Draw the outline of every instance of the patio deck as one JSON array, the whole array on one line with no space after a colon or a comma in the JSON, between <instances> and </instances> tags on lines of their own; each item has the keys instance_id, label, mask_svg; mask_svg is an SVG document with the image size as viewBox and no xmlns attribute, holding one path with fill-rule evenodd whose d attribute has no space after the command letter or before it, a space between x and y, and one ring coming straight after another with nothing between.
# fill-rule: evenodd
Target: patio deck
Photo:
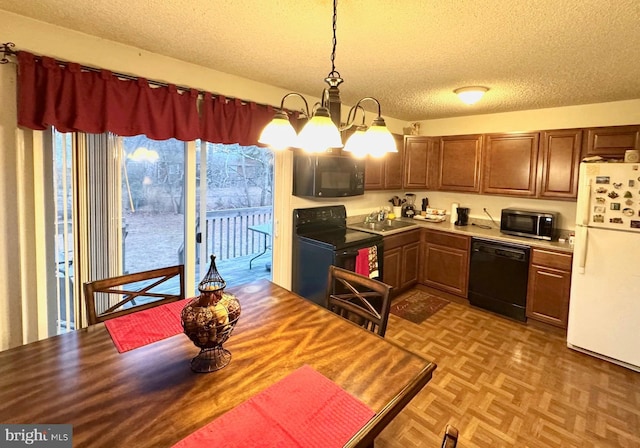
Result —
<instances>
[{"instance_id":1,"label":"patio deck","mask_svg":"<svg viewBox=\"0 0 640 448\"><path fill-rule=\"evenodd\" d=\"M271 270L266 269L266 263L271 263L272 253L273 252L269 251L260 257L255 259L252 264L252 269L249 269L249 263L255 254L223 260L216 260L216 266L220 274L229 287L238 285L255 280L262 279L272 280L272 275ZM196 288L201 279L202 278L196 278ZM206 270L202 275L203 277L206 273ZM208 269L207 265L204 269Z\"/></svg>"}]
</instances>

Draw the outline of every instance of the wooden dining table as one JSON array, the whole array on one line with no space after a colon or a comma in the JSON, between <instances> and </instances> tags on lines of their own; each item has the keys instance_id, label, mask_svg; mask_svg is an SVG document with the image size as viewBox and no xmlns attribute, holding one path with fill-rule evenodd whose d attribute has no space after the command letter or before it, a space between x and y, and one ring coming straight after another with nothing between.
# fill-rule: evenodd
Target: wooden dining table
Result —
<instances>
[{"instance_id":1,"label":"wooden dining table","mask_svg":"<svg viewBox=\"0 0 640 448\"><path fill-rule=\"evenodd\" d=\"M304 365L310 366L371 408L376 414L345 446L372 446L375 438L387 425L429 381L437 365L388 341L269 281L261 280L226 289L239 299L243 310L238 323L225 347L233 354L230 364L218 371L210 373L193 373L189 362L199 351L183 333L124 353L118 353L104 323L0 352L0 423L39 424L73 424L73 447L170 447L182 439Z\"/></svg>"}]
</instances>

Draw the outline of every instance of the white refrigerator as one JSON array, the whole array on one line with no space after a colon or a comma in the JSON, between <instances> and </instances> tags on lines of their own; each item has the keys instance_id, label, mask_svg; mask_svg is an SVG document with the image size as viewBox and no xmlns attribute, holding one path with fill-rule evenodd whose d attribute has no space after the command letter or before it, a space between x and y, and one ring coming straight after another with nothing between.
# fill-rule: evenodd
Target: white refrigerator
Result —
<instances>
[{"instance_id":1,"label":"white refrigerator","mask_svg":"<svg viewBox=\"0 0 640 448\"><path fill-rule=\"evenodd\" d=\"M610 361L640 372L640 163L582 163L580 168L569 314L567 336L567 343L569 347Z\"/></svg>"}]
</instances>

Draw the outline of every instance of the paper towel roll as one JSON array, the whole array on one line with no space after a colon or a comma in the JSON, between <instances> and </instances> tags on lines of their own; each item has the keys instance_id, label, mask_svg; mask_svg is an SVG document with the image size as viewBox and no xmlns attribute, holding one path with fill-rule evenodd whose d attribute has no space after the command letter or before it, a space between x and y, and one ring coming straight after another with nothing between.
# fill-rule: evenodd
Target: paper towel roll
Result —
<instances>
[{"instance_id":1,"label":"paper towel roll","mask_svg":"<svg viewBox=\"0 0 640 448\"><path fill-rule=\"evenodd\" d=\"M450 218L450 222L454 224L457 219L457 209L459 206L459 204L457 203L452 203L451 207Z\"/></svg>"}]
</instances>

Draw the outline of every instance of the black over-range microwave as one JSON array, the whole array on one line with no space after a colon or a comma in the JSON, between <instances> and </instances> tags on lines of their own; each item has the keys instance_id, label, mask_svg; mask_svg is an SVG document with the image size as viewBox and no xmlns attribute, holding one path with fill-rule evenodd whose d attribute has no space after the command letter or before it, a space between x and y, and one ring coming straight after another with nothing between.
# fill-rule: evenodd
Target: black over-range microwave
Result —
<instances>
[{"instance_id":1,"label":"black over-range microwave","mask_svg":"<svg viewBox=\"0 0 640 448\"><path fill-rule=\"evenodd\" d=\"M545 240L552 240L556 229L558 216L557 213L551 212L530 211L529 210L511 209L502 209L500 229L502 233Z\"/></svg>"},{"instance_id":2,"label":"black over-range microwave","mask_svg":"<svg viewBox=\"0 0 640 448\"><path fill-rule=\"evenodd\" d=\"M348 156L341 156L326 154L321 154L312 155L300 153L294 153L293 180L293 195L304 197L342 197L364 195L364 181L365 163L364 159L358 159Z\"/></svg>"}]
</instances>

